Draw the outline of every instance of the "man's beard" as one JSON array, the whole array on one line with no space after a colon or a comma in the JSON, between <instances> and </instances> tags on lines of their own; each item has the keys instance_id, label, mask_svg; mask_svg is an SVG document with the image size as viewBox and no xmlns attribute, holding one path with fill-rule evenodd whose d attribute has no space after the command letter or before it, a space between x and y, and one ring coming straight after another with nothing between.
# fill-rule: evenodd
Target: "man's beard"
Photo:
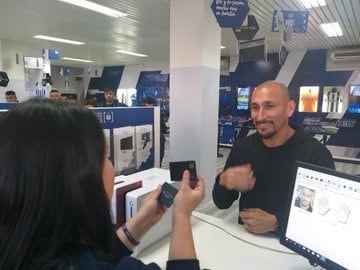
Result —
<instances>
[{"instance_id":1,"label":"man's beard","mask_svg":"<svg viewBox=\"0 0 360 270\"><path fill-rule=\"evenodd\" d=\"M266 133L262 133L258 130L262 129L260 128L261 124L271 124L273 128L274 126L274 122L270 120L267 120L263 121L254 121L256 129L260 137L264 139L268 139L272 137L276 134L275 128L274 128L270 131Z\"/></svg>"}]
</instances>

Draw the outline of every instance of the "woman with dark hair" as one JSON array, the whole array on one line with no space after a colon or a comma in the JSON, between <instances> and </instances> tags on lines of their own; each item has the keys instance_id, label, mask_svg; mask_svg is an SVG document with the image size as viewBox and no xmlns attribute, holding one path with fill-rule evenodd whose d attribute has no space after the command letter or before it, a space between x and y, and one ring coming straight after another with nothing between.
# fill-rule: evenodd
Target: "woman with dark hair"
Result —
<instances>
[{"instance_id":1,"label":"woman with dark hair","mask_svg":"<svg viewBox=\"0 0 360 270\"><path fill-rule=\"evenodd\" d=\"M161 269L154 263L147 265L134 258L128 256L141 238L150 228L160 220L166 210L157 200L161 192L160 186L147 197L138 213L121 227L115 231L111 222L109 206L109 198L111 198L114 178L114 172L111 162L106 158L105 141L101 125L93 112L83 106L77 106L44 100L28 100L16 106L0 117L0 269ZM166 269L199 269L199 263L196 256L191 230L190 217L191 213L204 197L204 179L199 179L194 187L190 186L189 174L186 170L183 176L183 181L174 202L173 215L173 230L170 242L169 259Z\"/></svg>"}]
</instances>

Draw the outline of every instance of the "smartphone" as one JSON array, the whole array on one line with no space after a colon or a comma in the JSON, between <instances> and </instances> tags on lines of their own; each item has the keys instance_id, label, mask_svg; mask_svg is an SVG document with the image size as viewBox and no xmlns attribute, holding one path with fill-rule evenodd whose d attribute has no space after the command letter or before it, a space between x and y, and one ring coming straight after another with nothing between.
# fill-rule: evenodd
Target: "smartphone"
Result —
<instances>
[{"instance_id":1,"label":"smartphone","mask_svg":"<svg viewBox=\"0 0 360 270\"><path fill-rule=\"evenodd\" d=\"M195 161L193 160L189 161L183 161L169 162L170 176L171 180L174 181L181 181L182 179L183 172L186 170L188 170L190 174L190 180L193 181L197 180L196 165Z\"/></svg>"},{"instance_id":2,"label":"smartphone","mask_svg":"<svg viewBox=\"0 0 360 270\"><path fill-rule=\"evenodd\" d=\"M169 208L173 203L174 198L176 195L178 191L176 188L167 182L164 182L162 186L162 191L159 197L159 202Z\"/></svg>"}]
</instances>

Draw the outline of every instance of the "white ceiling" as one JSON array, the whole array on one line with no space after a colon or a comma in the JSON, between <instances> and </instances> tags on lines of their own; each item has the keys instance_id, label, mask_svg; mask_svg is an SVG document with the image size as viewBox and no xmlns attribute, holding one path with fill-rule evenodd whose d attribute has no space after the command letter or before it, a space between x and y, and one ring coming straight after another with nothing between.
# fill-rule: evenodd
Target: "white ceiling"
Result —
<instances>
[{"instance_id":1,"label":"white ceiling","mask_svg":"<svg viewBox=\"0 0 360 270\"><path fill-rule=\"evenodd\" d=\"M149 62L165 61L169 60L170 0L97 0L93 1L127 13L128 17L115 19L98 13L53 0L1 0L0 11L0 38L24 42L27 47L39 50L38 58L43 48L59 49L62 56L94 60L94 65L104 66L121 65ZM360 0L326 0L327 6L319 8L309 9L309 14L308 32L304 34L294 34L292 40L288 45L288 50L333 49L352 47L360 47ZM250 14L255 15L260 28L254 39L265 37L269 52L278 52L281 43L279 33L271 32L272 15L274 10L306 10L297 0L249 0ZM222 44L227 48L222 50L222 56L231 56L236 54L236 40L232 29L222 29ZM336 38L328 38L321 31L319 24L338 21L343 30L344 36ZM32 38L37 34L53 36L86 42L84 46L77 46L39 40ZM119 48L149 55L147 58L128 56L116 53ZM61 60L53 64L68 66L79 66L79 63Z\"/></svg>"}]
</instances>

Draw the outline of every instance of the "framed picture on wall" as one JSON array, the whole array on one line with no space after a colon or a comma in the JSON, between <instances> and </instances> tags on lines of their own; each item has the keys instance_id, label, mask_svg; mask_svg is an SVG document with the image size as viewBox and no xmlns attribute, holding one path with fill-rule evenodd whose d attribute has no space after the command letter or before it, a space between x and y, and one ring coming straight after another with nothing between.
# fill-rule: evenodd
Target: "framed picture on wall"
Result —
<instances>
[{"instance_id":1,"label":"framed picture on wall","mask_svg":"<svg viewBox=\"0 0 360 270\"><path fill-rule=\"evenodd\" d=\"M319 86L301 86L300 89L299 102L299 106L298 111L301 112L317 112L318 106L319 90Z\"/></svg>"},{"instance_id":2,"label":"framed picture on wall","mask_svg":"<svg viewBox=\"0 0 360 270\"><path fill-rule=\"evenodd\" d=\"M322 112L328 112L339 113L343 112L343 103L344 87L342 86L324 86L323 90L322 107Z\"/></svg>"}]
</instances>

